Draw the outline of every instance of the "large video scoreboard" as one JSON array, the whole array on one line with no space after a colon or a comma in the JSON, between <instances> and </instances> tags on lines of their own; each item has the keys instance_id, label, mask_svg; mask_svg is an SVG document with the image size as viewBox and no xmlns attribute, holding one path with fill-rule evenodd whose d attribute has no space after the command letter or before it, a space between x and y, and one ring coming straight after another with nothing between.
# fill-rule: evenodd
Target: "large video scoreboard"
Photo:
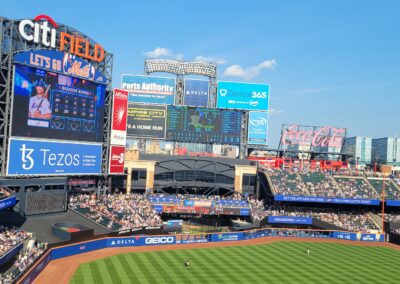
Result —
<instances>
[{"instance_id":1,"label":"large video scoreboard","mask_svg":"<svg viewBox=\"0 0 400 284\"><path fill-rule=\"evenodd\" d=\"M197 107L168 106L168 110L166 132L166 139L169 140L182 142L205 143L228 144L240 144L240 138L242 114L240 111L216 109Z\"/></svg>"},{"instance_id":2,"label":"large video scoreboard","mask_svg":"<svg viewBox=\"0 0 400 284\"><path fill-rule=\"evenodd\" d=\"M14 95L12 123L12 136L42 138L97 142L102 142L104 107L105 85L86 80L52 72L34 67L16 64L15 66Z\"/></svg>"}]
</instances>

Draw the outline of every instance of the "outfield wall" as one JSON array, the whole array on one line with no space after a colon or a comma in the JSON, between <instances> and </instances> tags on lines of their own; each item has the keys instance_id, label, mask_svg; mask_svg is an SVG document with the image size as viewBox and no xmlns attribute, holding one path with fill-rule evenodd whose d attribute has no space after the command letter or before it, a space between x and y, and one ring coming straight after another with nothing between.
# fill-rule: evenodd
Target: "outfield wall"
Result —
<instances>
[{"instance_id":1,"label":"outfield wall","mask_svg":"<svg viewBox=\"0 0 400 284\"><path fill-rule=\"evenodd\" d=\"M238 232L212 233L198 234L191 235L187 234L173 235L158 235L152 236L144 235L140 236L118 237L108 237L95 240L57 247L49 249L21 278L17 283L27 284L32 282L49 263L53 260L106 248L144 246L177 245L183 244L239 241L269 237L286 237L315 238L336 239L352 241L379 242L385 242L385 234L370 234L338 231L316 230L263 228L261 229Z\"/></svg>"}]
</instances>

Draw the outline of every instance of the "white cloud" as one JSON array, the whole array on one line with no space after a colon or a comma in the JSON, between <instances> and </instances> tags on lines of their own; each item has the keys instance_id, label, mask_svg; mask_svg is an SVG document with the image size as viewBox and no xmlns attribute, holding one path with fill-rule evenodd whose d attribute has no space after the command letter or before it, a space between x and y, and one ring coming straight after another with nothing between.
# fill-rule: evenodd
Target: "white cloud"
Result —
<instances>
[{"instance_id":1,"label":"white cloud","mask_svg":"<svg viewBox=\"0 0 400 284\"><path fill-rule=\"evenodd\" d=\"M257 65L248 67L249 68L244 68L240 65L231 65L226 68L224 72L225 77L226 76L237 77L241 77L247 79L251 79L258 76L263 69L268 69L273 70L277 64L277 61L274 59L270 60L268 60L264 61Z\"/></svg>"},{"instance_id":2,"label":"white cloud","mask_svg":"<svg viewBox=\"0 0 400 284\"><path fill-rule=\"evenodd\" d=\"M297 90L296 93L299 94L317 94L330 91L334 89L331 87L322 87L320 88L313 88Z\"/></svg>"},{"instance_id":3,"label":"white cloud","mask_svg":"<svg viewBox=\"0 0 400 284\"><path fill-rule=\"evenodd\" d=\"M270 108L269 110L269 114L272 115L278 115L283 113L283 110L273 109L275 108Z\"/></svg>"},{"instance_id":4,"label":"white cloud","mask_svg":"<svg viewBox=\"0 0 400 284\"><path fill-rule=\"evenodd\" d=\"M153 50L144 52L143 53L146 58L163 58L161 57L167 58L171 58L179 60L183 60L184 56L182 53L176 53L176 54L170 49L161 47L157 47Z\"/></svg>"},{"instance_id":5,"label":"white cloud","mask_svg":"<svg viewBox=\"0 0 400 284\"><path fill-rule=\"evenodd\" d=\"M207 57L199 55L195 57L195 61L200 62L211 62L216 63L222 65L226 63L226 60L225 60L221 58Z\"/></svg>"}]
</instances>

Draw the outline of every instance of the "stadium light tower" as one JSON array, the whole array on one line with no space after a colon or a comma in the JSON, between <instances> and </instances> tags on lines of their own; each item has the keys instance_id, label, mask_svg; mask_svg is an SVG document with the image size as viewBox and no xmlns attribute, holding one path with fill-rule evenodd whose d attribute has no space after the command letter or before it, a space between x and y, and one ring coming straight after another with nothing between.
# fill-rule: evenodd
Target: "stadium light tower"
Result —
<instances>
[{"instance_id":1,"label":"stadium light tower","mask_svg":"<svg viewBox=\"0 0 400 284\"><path fill-rule=\"evenodd\" d=\"M185 61L181 61L168 59L146 59L144 62L145 74L148 74L158 72L170 73L177 76L177 86L183 86L183 76L188 75L196 75L205 76L209 78L210 82L210 96L209 107L215 107L216 95L216 86L217 64L210 62ZM177 104L181 104L179 103L182 102L183 94L183 88L177 88Z\"/></svg>"}]
</instances>

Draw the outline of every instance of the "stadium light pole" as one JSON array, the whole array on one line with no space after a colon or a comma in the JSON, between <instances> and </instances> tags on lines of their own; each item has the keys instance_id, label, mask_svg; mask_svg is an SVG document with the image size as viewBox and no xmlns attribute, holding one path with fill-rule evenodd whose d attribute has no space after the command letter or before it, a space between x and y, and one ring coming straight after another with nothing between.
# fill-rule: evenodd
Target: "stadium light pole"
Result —
<instances>
[{"instance_id":1,"label":"stadium light pole","mask_svg":"<svg viewBox=\"0 0 400 284\"><path fill-rule=\"evenodd\" d=\"M384 225L385 215L385 203L384 205L385 201L385 181L386 173L383 173L383 177L382 190L382 195L381 193L382 197L382 232L385 233Z\"/></svg>"}]
</instances>

